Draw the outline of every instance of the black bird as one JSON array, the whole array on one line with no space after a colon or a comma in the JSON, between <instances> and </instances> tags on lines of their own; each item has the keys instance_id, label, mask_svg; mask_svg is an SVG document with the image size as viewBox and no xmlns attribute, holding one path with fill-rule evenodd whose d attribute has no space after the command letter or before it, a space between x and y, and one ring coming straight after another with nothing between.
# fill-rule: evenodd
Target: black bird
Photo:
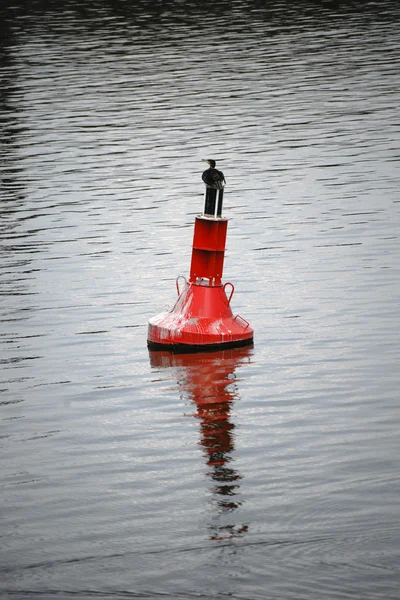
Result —
<instances>
[{"instance_id":1,"label":"black bird","mask_svg":"<svg viewBox=\"0 0 400 600\"><path fill-rule=\"evenodd\" d=\"M208 169L204 171L202 175L202 179L206 186L214 189L221 190L224 188L226 182L223 173L215 168L216 161L212 159L202 159L210 165Z\"/></svg>"}]
</instances>

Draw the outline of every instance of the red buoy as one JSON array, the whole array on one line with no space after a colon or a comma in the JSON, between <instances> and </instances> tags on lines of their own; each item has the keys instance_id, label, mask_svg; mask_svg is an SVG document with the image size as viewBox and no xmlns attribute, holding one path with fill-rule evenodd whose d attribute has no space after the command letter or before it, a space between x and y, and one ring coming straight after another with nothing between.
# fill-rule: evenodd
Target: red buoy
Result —
<instances>
[{"instance_id":1,"label":"red buoy","mask_svg":"<svg viewBox=\"0 0 400 600\"><path fill-rule=\"evenodd\" d=\"M177 352L185 352L240 346L253 343L253 330L245 319L238 315L234 316L230 305L234 290L233 284L228 282L223 285L222 280L227 227L228 220L221 216L223 189L206 186L204 214L195 218L190 275L189 282L183 277L178 277L176 281L178 296L178 300L170 311L159 314L150 319L148 326L148 348L153 349L162 349ZM181 278L184 282L183 289L179 285Z\"/></svg>"}]
</instances>

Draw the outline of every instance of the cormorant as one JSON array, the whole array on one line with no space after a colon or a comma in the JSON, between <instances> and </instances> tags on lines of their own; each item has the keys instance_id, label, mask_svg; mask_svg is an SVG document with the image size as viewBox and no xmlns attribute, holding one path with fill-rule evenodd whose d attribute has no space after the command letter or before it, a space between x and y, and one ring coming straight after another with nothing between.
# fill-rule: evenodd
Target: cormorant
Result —
<instances>
[{"instance_id":1,"label":"cormorant","mask_svg":"<svg viewBox=\"0 0 400 600\"><path fill-rule=\"evenodd\" d=\"M224 188L226 182L223 173L215 168L216 161L212 159L202 159L210 165L210 168L204 171L202 175L202 179L206 186L214 189L221 190Z\"/></svg>"}]
</instances>

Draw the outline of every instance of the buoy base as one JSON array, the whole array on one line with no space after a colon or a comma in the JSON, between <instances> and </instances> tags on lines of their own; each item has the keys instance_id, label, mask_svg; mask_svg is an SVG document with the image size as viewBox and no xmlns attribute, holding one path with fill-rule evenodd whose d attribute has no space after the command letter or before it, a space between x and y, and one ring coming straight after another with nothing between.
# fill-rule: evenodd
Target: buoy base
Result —
<instances>
[{"instance_id":1,"label":"buoy base","mask_svg":"<svg viewBox=\"0 0 400 600\"><path fill-rule=\"evenodd\" d=\"M175 354L203 352L211 352L219 350L226 350L228 349L246 346L253 345L253 337L248 339L216 344L192 344L176 343L166 344L158 342L154 342L148 341L147 344L149 350L154 351L169 351Z\"/></svg>"},{"instance_id":2,"label":"buoy base","mask_svg":"<svg viewBox=\"0 0 400 600\"><path fill-rule=\"evenodd\" d=\"M247 321L238 315L233 316L229 303L233 293L233 285L229 283L217 285L202 282L198 283L187 282L175 305L171 311L157 315L150 320L148 326L148 348L153 349L163 349L175 352L195 352L236 347L251 344L253 340L253 330ZM230 294L229 299L225 292L227 285Z\"/></svg>"}]
</instances>

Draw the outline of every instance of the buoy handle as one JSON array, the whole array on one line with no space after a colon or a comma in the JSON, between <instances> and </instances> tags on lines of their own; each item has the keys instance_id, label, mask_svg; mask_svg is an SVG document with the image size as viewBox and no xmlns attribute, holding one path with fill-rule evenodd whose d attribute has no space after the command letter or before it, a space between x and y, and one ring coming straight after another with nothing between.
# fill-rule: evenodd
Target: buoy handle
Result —
<instances>
[{"instance_id":1,"label":"buoy handle","mask_svg":"<svg viewBox=\"0 0 400 600\"><path fill-rule=\"evenodd\" d=\"M250 325L249 322L239 315L236 315L233 320L235 321L235 320L239 319L245 323L246 325L245 329L249 328Z\"/></svg>"},{"instance_id":2,"label":"buoy handle","mask_svg":"<svg viewBox=\"0 0 400 600\"><path fill-rule=\"evenodd\" d=\"M228 306L229 305L234 292L234 285L232 283L228 282L224 284L223 289L226 294L225 288L226 290L226 286L231 286L231 291L229 297L227 297L228 302Z\"/></svg>"},{"instance_id":3,"label":"buoy handle","mask_svg":"<svg viewBox=\"0 0 400 600\"><path fill-rule=\"evenodd\" d=\"M185 277L183 276L178 276L176 280L176 285L178 296L180 296L180 295L179 280L182 279L184 280L186 286L187 282L187 281Z\"/></svg>"}]
</instances>

